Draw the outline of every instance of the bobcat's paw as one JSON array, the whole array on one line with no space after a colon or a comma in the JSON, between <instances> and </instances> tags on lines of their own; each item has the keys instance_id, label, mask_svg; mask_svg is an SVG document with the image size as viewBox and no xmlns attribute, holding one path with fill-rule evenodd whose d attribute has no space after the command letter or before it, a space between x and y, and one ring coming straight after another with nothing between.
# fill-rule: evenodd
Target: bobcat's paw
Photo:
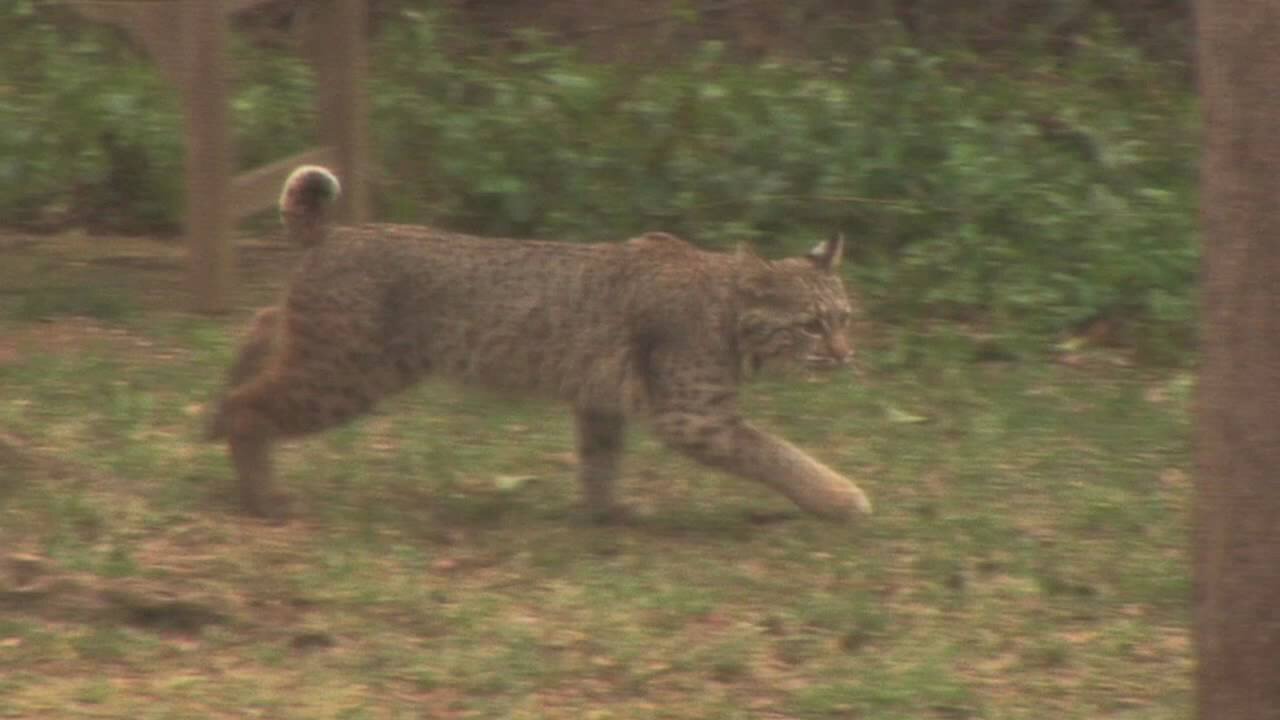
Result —
<instances>
[{"instance_id":1,"label":"bobcat's paw","mask_svg":"<svg viewBox=\"0 0 1280 720\"><path fill-rule=\"evenodd\" d=\"M851 522L873 513L873 507L871 501L864 491L853 483L843 482L831 488L821 507L810 507L810 511L823 519L835 522Z\"/></svg>"},{"instance_id":2,"label":"bobcat's paw","mask_svg":"<svg viewBox=\"0 0 1280 720\"><path fill-rule=\"evenodd\" d=\"M853 503L859 514L864 515L871 515L873 512L873 505L868 495L859 488L855 486L853 489Z\"/></svg>"}]
</instances>

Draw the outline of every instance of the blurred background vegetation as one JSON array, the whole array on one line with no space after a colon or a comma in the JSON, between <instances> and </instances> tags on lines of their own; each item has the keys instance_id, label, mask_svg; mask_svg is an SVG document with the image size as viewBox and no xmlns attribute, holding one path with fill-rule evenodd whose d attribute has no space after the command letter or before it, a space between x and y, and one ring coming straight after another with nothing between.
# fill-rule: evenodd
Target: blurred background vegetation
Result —
<instances>
[{"instance_id":1,"label":"blurred background vegetation","mask_svg":"<svg viewBox=\"0 0 1280 720\"><path fill-rule=\"evenodd\" d=\"M767 254L798 248L839 229L852 239L850 268L873 320L901 338L935 332L956 333L993 352L1032 353L1085 339L1120 345L1149 361L1184 363L1194 342L1196 118L1188 0L803 0L787 3L735 0L441 2L382 0L372 3L372 120L379 171L374 188L379 217L487 234L608 241L656 228L711 246L749 240ZM121 34L85 23L57 3L11 0L0 10L0 219L24 231L86 228L91 232L172 236L181 218L181 125L176 97L144 55ZM273 160L313 144L312 76L297 51L295 2L280 2L236 18L233 50L235 139L243 168Z\"/></svg>"}]
</instances>

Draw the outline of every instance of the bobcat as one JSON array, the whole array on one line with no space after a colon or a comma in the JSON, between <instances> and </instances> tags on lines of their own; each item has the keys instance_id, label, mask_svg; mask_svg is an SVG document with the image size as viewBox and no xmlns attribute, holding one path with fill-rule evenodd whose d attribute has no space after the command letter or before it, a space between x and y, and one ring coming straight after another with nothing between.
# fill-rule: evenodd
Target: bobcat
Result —
<instances>
[{"instance_id":1,"label":"bobcat","mask_svg":"<svg viewBox=\"0 0 1280 720\"><path fill-rule=\"evenodd\" d=\"M209 438L227 440L245 511L272 516L279 505L269 490L272 446L279 439L321 431L367 413L378 400L433 374L501 390L534 391L567 402L575 412L579 473L589 513L603 520L620 517L615 487L626 419L644 416L662 442L706 465L769 485L812 514L832 520L848 520L871 511L870 501L856 485L788 443L749 425L736 410L736 389L744 373L770 363L799 361L822 367L843 366L852 356L846 332L851 307L837 269L843 249L842 237L822 242L808 255L769 262L747 251L708 253L666 233L648 233L621 243L590 244L470 237L417 226L382 224L332 226L327 216L340 190L337 178L323 167L299 166L281 189L280 210L288 238L309 248L278 305L259 311L240 347L224 393L210 417Z\"/></svg>"}]
</instances>

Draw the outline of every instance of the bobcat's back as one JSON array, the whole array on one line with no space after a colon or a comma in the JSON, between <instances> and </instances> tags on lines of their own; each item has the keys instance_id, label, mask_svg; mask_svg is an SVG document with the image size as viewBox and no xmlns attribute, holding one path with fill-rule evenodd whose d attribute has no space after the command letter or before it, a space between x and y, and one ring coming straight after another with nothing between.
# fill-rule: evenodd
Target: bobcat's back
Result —
<instances>
[{"instance_id":1,"label":"bobcat's back","mask_svg":"<svg viewBox=\"0 0 1280 720\"><path fill-rule=\"evenodd\" d=\"M362 367L390 361L407 382L428 371L496 388L537 390L579 404L634 408L639 402L645 355L651 345L686 333L725 337L727 354L732 322L720 312L732 291L732 277L721 256L702 252L669 235L652 234L621 244L584 244L472 237L414 226L368 225L336 229L303 259L286 293L285 310L294 344L351 342L342 338L364 338L347 349Z\"/></svg>"}]
</instances>

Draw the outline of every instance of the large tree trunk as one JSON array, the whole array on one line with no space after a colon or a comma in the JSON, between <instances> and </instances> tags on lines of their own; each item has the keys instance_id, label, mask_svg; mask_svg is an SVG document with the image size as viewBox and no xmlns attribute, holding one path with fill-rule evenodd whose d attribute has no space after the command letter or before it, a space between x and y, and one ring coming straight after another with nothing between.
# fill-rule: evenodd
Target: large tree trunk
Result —
<instances>
[{"instance_id":1,"label":"large tree trunk","mask_svg":"<svg viewBox=\"0 0 1280 720\"><path fill-rule=\"evenodd\" d=\"M1204 238L1202 340L1204 349L1198 402L1195 564L1195 619L1199 718L1217 720L1280 719L1280 3L1275 0L1200 0L1197 7L1199 70L1205 122L1201 209Z\"/></svg>"}]
</instances>

